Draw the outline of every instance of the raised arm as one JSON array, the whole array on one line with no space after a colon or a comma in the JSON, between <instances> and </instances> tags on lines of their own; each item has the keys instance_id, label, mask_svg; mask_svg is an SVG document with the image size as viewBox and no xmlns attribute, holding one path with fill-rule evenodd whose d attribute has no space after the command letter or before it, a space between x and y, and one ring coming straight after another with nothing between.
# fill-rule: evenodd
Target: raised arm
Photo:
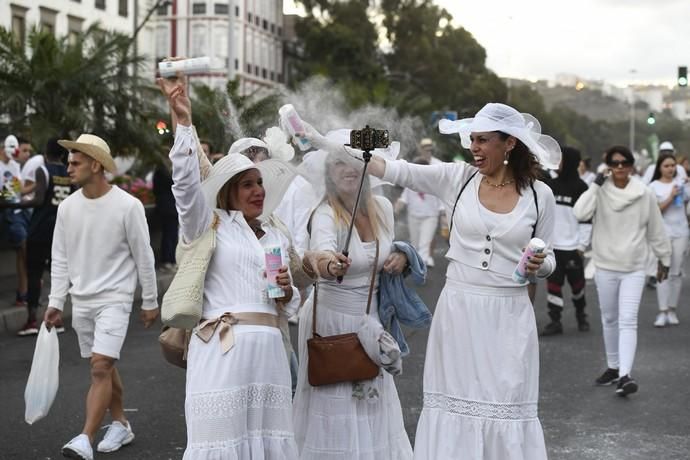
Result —
<instances>
[{"instance_id":1,"label":"raised arm","mask_svg":"<svg viewBox=\"0 0 690 460\"><path fill-rule=\"evenodd\" d=\"M158 79L158 84L168 100L171 111L177 117L177 127L175 133L175 141L169 156L172 162L173 194L175 198L182 235L185 242L190 242L198 237L210 226L212 215L212 210L206 202L201 189L201 182L200 167L197 150L198 146L192 125L191 102L186 91L186 78L180 74L175 79Z\"/></svg>"}]
</instances>

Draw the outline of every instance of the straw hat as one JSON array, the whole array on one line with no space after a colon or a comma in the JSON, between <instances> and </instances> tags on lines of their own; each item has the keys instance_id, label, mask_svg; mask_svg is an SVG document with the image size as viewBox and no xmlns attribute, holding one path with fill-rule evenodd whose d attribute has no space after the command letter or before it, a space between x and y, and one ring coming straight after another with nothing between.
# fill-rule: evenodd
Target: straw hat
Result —
<instances>
[{"instance_id":1,"label":"straw hat","mask_svg":"<svg viewBox=\"0 0 690 460\"><path fill-rule=\"evenodd\" d=\"M217 196L221 188L234 176L250 169L256 169L260 171L265 191L264 207L260 218L265 219L272 213L279 204L291 182L297 174L295 168L280 160L270 159L255 164L248 158L241 154L229 154L224 157L214 164L208 176L201 185L204 196L209 207L216 209Z\"/></svg>"},{"instance_id":2,"label":"straw hat","mask_svg":"<svg viewBox=\"0 0 690 460\"><path fill-rule=\"evenodd\" d=\"M488 103L472 118L467 118L455 121L445 119L439 120L439 131L443 134L459 134L463 147L469 148L471 144L470 136L471 132L483 132L500 131L513 136L523 142L536 157L543 166L549 169L558 169L561 158L561 149L556 140L549 136L541 134L541 126L536 118L529 114L519 112L512 107L499 103Z\"/></svg>"},{"instance_id":3,"label":"straw hat","mask_svg":"<svg viewBox=\"0 0 690 460\"><path fill-rule=\"evenodd\" d=\"M104 169L114 175L117 175L117 167L113 158L110 153L110 149L106 142L98 136L91 134L82 134L76 141L64 140L59 140L58 144L69 150L75 150L85 154L97 161L104 167Z\"/></svg>"}]
</instances>

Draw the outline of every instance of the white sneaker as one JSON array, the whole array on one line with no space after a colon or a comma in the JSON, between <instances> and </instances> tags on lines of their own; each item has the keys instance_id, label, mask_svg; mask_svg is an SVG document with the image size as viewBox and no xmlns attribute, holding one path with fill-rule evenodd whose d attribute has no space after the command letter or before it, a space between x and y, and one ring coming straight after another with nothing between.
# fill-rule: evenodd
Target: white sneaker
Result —
<instances>
[{"instance_id":1,"label":"white sneaker","mask_svg":"<svg viewBox=\"0 0 690 460\"><path fill-rule=\"evenodd\" d=\"M118 421L113 421L109 427L102 441L98 444L97 449L98 452L113 452L118 450L123 446L132 442L135 436L128 421L126 426Z\"/></svg>"},{"instance_id":2,"label":"white sneaker","mask_svg":"<svg viewBox=\"0 0 690 460\"><path fill-rule=\"evenodd\" d=\"M666 310L658 313L657 317L654 323L654 327L666 327L668 318Z\"/></svg>"},{"instance_id":3,"label":"white sneaker","mask_svg":"<svg viewBox=\"0 0 690 460\"><path fill-rule=\"evenodd\" d=\"M667 321L669 325L679 325L679 321L675 311L676 310L670 309L667 315Z\"/></svg>"},{"instance_id":4,"label":"white sneaker","mask_svg":"<svg viewBox=\"0 0 690 460\"><path fill-rule=\"evenodd\" d=\"M82 433L74 438L62 447L62 455L67 458L82 460L93 460L93 450L87 435Z\"/></svg>"}]
</instances>

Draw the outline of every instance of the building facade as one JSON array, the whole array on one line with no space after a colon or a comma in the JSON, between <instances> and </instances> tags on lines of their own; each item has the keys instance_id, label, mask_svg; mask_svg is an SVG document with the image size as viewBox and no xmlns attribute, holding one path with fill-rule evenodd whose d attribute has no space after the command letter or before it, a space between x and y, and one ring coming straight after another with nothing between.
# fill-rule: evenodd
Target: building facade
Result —
<instances>
[{"instance_id":1,"label":"building facade","mask_svg":"<svg viewBox=\"0 0 690 460\"><path fill-rule=\"evenodd\" d=\"M283 60L283 42L284 32L282 0L171 0L168 4L158 9L151 21L154 27L155 45L155 63L167 56L185 56L190 57L209 56L211 60L211 71L207 74L194 77L195 81L201 81L212 87L223 87L228 79L239 78L241 94L248 94L263 88L270 88L284 83Z\"/></svg>"}]
</instances>

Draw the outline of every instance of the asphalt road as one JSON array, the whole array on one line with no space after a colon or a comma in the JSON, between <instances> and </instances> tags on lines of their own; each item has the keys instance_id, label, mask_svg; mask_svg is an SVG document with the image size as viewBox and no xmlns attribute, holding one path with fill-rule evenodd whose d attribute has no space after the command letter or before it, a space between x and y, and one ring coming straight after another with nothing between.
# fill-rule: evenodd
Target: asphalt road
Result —
<instances>
[{"instance_id":1,"label":"asphalt road","mask_svg":"<svg viewBox=\"0 0 690 460\"><path fill-rule=\"evenodd\" d=\"M686 460L690 458L690 392L687 384L690 380L690 308L687 301L690 285L686 280L682 297L685 304L680 312L681 326L657 330L651 326L657 309L654 290L646 289L640 311L638 351L633 374L640 384L640 392L628 398L616 397L612 388L594 387L593 381L605 368L602 338L594 284L588 285L587 294L592 330L586 333L577 332L572 308L565 311L565 335L540 339L541 371L540 414L550 458L560 460ZM49 416L30 427L23 420L24 405L23 394L32 358L35 339L0 336L0 459L60 459L60 447L80 431L83 423L84 397L88 388L89 378L87 361L80 358L75 333L69 329L61 337L60 387ZM137 437L132 444L113 454L97 454L96 458L157 460L180 459L186 442L184 416L184 372L167 364L161 357L156 339L157 331L144 329L133 314L129 332L118 367L124 382L127 413ZM427 331L407 331L412 353L404 362L404 374L396 380L404 411L406 427L413 441L422 402L422 374ZM427 285L421 288L422 296L432 308L444 282L445 264L439 263L429 274ZM541 285L536 304L538 323L546 323L544 287Z\"/></svg>"}]
</instances>

